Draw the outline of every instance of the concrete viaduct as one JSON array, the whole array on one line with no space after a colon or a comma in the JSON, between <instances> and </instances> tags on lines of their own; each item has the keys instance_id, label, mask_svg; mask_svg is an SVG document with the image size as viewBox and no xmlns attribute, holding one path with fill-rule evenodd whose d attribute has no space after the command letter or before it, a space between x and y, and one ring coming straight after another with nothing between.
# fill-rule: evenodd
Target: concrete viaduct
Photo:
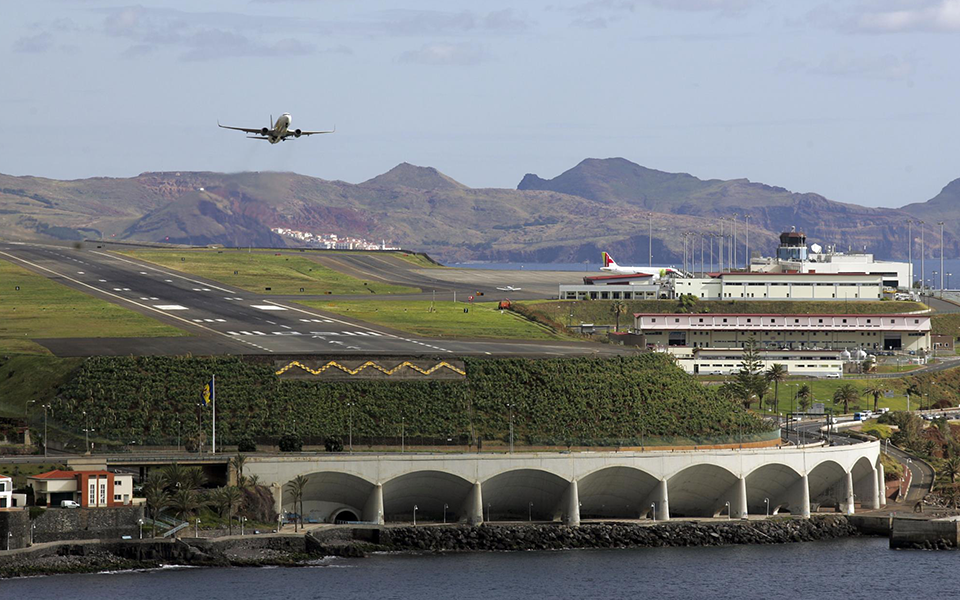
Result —
<instances>
[{"instance_id":1,"label":"concrete viaduct","mask_svg":"<svg viewBox=\"0 0 960 600\"><path fill-rule=\"evenodd\" d=\"M296 512L288 483L299 474L308 479L303 498L303 512L321 521L411 522L416 505L416 520L481 523L485 520L557 520L574 527L584 518L668 520L673 517L714 517L728 514L733 518L787 512L805 517L824 506L852 515L856 503L863 508L879 509L885 502L878 441L831 447L817 446L732 450L494 454L350 454L265 457L250 456L243 471L272 487L282 510Z\"/></svg>"}]
</instances>

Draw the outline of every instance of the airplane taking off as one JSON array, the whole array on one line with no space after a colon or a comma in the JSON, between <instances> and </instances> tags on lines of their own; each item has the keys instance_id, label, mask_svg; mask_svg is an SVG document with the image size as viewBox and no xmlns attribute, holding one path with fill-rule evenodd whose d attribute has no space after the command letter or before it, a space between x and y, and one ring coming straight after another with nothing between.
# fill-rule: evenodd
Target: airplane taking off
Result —
<instances>
[{"instance_id":1,"label":"airplane taking off","mask_svg":"<svg viewBox=\"0 0 960 600\"><path fill-rule=\"evenodd\" d=\"M334 133L335 129L328 131L303 131L299 129L290 130L290 126L292 119L290 113L284 113L274 122L271 115L271 123L270 127L256 128L248 128L224 126L218 122L218 127L241 131L254 135L246 136L250 139L266 140L273 144L283 141L290 137L298 138L302 136L306 136L318 134Z\"/></svg>"},{"instance_id":2,"label":"airplane taking off","mask_svg":"<svg viewBox=\"0 0 960 600\"><path fill-rule=\"evenodd\" d=\"M679 272L672 268L643 267L637 266L619 266L607 252L602 252L602 266L600 270L616 274L643 274L652 275L654 280L656 280L669 274L675 274Z\"/></svg>"}]
</instances>

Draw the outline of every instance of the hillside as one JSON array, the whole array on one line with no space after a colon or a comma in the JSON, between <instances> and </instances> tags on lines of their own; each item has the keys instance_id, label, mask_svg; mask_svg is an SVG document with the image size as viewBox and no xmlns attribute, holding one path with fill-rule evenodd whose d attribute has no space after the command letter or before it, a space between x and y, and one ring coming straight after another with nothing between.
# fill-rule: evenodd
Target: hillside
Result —
<instances>
[{"instance_id":1,"label":"hillside","mask_svg":"<svg viewBox=\"0 0 960 600\"><path fill-rule=\"evenodd\" d=\"M293 243L270 232L277 227L386 240L428 252L444 261L473 260L540 262L596 261L601 250L613 251L624 264L647 258L649 212L653 212L653 253L658 262L680 262L682 254L681 232L718 233L720 217L738 216L742 248L743 214L751 215L751 249L772 253L778 232L793 225L807 233L809 241L868 250L882 257L902 257L906 249L906 219L912 216L948 221L947 251L957 251L960 220L955 216L960 185L956 180L931 201L894 210L870 208L836 202L812 193L798 193L746 180L702 180L689 174L655 171L619 158L586 160L551 180L528 174L516 189L471 189L434 169L405 163L360 184L324 180L292 173L268 172L223 173L201 172L155 172L128 178L98 178L70 181L0 175L0 230L7 239L72 239L95 238L172 243L277 246ZM937 236L926 236L929 256L939 253ZM703 251L709 256L709 237Z\"/></svg>"}]
</instances>

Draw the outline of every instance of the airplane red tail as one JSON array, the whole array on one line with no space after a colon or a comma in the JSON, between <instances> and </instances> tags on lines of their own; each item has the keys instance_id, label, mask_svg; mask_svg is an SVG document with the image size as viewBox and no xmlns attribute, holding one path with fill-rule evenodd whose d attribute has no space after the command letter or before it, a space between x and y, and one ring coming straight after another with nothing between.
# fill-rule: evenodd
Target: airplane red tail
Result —
<instances>
[{"instance_id":1,"label":"airplane red tail","mask_svg":"<svg viewBox=\"0 0 960 600\"><path fill-rule=\"evenodd\" d=\"M616 263L612 257L606 252L602 252L602 262L604 267L616 266Z\"/></svg>"}]
</instances>

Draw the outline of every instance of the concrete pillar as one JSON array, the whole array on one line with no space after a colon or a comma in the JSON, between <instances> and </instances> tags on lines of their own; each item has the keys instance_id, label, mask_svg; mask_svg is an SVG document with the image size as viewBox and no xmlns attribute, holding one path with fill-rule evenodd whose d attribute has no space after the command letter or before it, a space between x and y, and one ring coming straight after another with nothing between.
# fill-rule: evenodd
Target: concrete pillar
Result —
<instances>
[{"instance_id":1,"label":"concrete pillar","mask_svg":"<svg viewBox=\"0 0 960 600\"><path fill-rule=\"evenodd\" d=\"M880 502L880 507L886 506L887 500L886 496L885 481L885 471L882 463L877 465L877 480Z\"/></svg>"},{"instance_id":2,"label":"concrete pillar","mask_svg":"<svg viewBox=\"0 0 960 600\"><path fill-rule=\"evenodd\" d=\"M580 524L580 507L577 480L570 481L570 483L564 496L563 505L563 509L561 517L563 524L572 527L578 527Z\"/></svg>"},{"instance_id":3,"label":"concrete pillar","mask_svg":"<svg viewBox=\"0 0 960 600\"><path fill-rule=\"evenodd\" d=\"M363 508L362 521L384 525L384 509L382 485L378 483L371 492Z\"/></svg>"},{"instance_id":4,"label":"concrete pillar","mask_svg":"<svg viewBox=\"0 0 960 600\"><path fill-rule=\"evenodd\" d=\"M475 482L473 485L464 502L463 519L470 525L476 526L483 524L483 503L481 486L479 482Z\"/></svg>"},{"instance_id":5,"label":"concrete pillar","mask_svg":"<svg viewBox=\"0 0 960 600\"><path fill-rule=\"evenodd\" d=\"M661 479L657 487L651 495L647 506L654 505L655 509L653 517L658 521L670 521L669 501L667 483L666 479ZM648 511L644 509L644 514Z\"/></svg>"},{"instance_id":6,"label":"concrete pillar","mask_svg":"<svg viewBox=\"0 0 960 600\"><path fill-rule=\"evenodd\" d=\"M800 513L803 518L810 518L811 514L810 500L809 483L808 475L804 474L801 479L800 484L800 490L801 496L799 510Z\"/></svg>"},{"instance_id":7,"label":"concrete pillar","mask_svg":"<svg viewBox=\"0 0 960 600\"><path fill-rule=\"evenodd\" d=\"M744 518L748 516L747 498L746 489L745 477L741 476L738 481L734 486L734 492L731 498L730 517L734 519Z\"/></svg>"},{"instance_id":8,"label":"concrete pillar","mask_svg":"<svg viewBox=\"0 0 960 600\"><path fill-rule=\"evenodd\" d=\"M851 472L846 472L844 477L843 492L843 499L841 503L841 509L844 514L851 515L855 514L855 505L854 490L852 474Z\"/></svg>"},{"instance_id":9,"label":"concrete pillar","mask_svg":"<svg viewBox=\"0 0 960 600\"><path fill-rule=\"evenodd\" d=\"M873 468L871 473L867 475L868 484L868 496L863 501L868 504L872 510L877 510L881 508L880 499L881 496L878 479L879 473L879 469Z\"/></svg>"}]
</instances>

